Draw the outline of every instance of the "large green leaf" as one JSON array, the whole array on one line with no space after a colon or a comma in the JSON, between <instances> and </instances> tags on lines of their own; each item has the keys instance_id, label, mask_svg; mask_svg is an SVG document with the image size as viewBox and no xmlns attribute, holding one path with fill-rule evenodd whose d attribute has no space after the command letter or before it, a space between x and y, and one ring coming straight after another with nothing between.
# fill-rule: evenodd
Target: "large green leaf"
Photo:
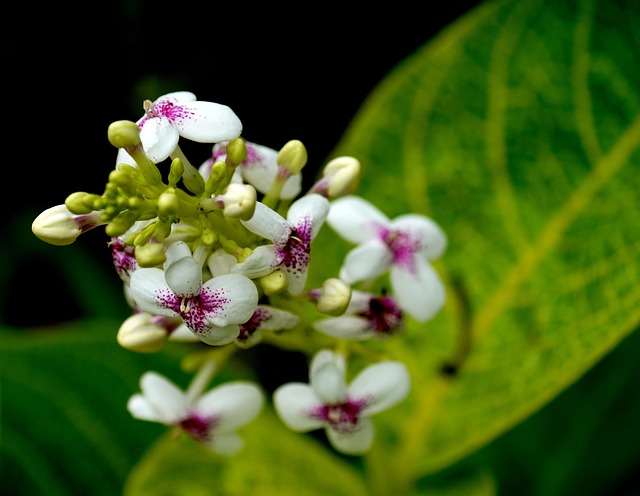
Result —
<instances>
[{"instance_id":1,"label":"large green leaf","mask_svg":"<svg viewBox=\"0 0 640 496\"><path fill-rule=\"evenodd\" d=\"M640 73L637 69L640 50L640 4L636 1L522 1L488 2L455 23L399 66L370 96L333 155L354 155L363 163L363 182L358 193L392 216L411 211L432 216L448 233L449 247L436 266L449 288L445 310L425 326L410 322L403 338L387 343L390 354L408 363L413 379L412 397L400 407L403 415L380 419L389 431L398 431L390 459L395 461L399 480L409 481L452 464L533 413L572 383L637 326L640 319L638 208L637 174L640 169ZM337 254L324 268L338 270L344 245L325 229L318 238L315 251ZM379 442L376 449L390 449Z\"/></svg>"}]
</instances>

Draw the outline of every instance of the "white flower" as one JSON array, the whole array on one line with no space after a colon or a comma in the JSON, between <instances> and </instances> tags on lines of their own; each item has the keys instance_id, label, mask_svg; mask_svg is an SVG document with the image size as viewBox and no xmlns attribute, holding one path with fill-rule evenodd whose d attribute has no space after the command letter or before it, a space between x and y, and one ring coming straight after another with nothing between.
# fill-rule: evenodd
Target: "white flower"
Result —
<instances>
[{"instance_id":1,"label":"white flower","mask_svg":"<svg viewBox=\"0 0 640 496\"><path fill-rule=\"evenodd\" d=\"M165 94L153 102L145 101L145 115L136 122L141 129L140 137L145 153L155 163L161 162L170 156L177 146L180 136L196 142L207 143L213 143L232 140L238 138L242 131L242 124L236 114L227 106L211 102L198 101L193 93L184 91ZM124 149L119 149L117 163L136 164Z\"/></svg>"},{"instance_id":2,"label":"white flower","mask_svg":"<svg viewBox=\"0 0 640 496\"><path fill-rule=\"evenodd\" d=\"M240 222L248 229L258 235L274 243L257 247L247 259L233 268L233 272L241 273L251 278L261 277L277 269L283 270L287 277L289 293L296 295L301 293L306 283L311 244L325 220L329 209L329 203L327 199L317 194L311 194L303 197L292 203L288 211L286 220L280 215L262 203L258 201L253 217L249 220Z\"/></svg>"},{"instance_id":3,"label":"white flower","mask_svg":"<svg viewBox=\"0 0 640 496\"><path fill-rule=\"evenodd\" d=\"M362 370L348 386L346 382L344 357L327 350L322 350L313 357L310 368L310 384L290 383L279 386L274 392L274 405L281 420L294 431L305 432L324 427L329 441L337 450L346 454L361 454L367 451L373 442L374 428L370 416L387 409L405 399L410 389L410 379L407 368L401 362L389 361L376 363Z\"/></svg>"},{"instance_id":4,"label":"white flower","mask_svg":"<svg viewBox=\"0 0 640 496\"><path fill-rule=\"evenodd\" d=\"M378 209L363 199L355 196L348 196L333 201L327 219L330 226L341 236L348 241L359 245L348 253L340 272L340 278L349 284L359 281L370 280L390 270L390 279L393 292L401 308L418 321L430 320L443 307L445 299L444 287L437 273L429 261L438 258L446 248L447 240L443 231L433 220L418 214L405 214L390 220Z\"/></svg>"},{"instance_id":5,"label":"white flower","mask_svg":"<svg viewBox=\"0 0 640 496\"><path fill-rule=\"evenodd\" d=\"M277 162L278 151L265 146L245 141L247 153L247 158L236 168L232 182L247 182L262 194L266 194L270 191L271 187L279 172L280 167ZM226 149L227 141L214 145L211 157L201 165L199 170L205 179L209 176L213 164L217 161L224 161L226 157ZM291 175L287 178L280 194L280 199L294 199L302 190L302 173Z\"/></svg>"},{"instance_id":6,"label":"white flower","mask_svg":"<svg viewBox=\"0 0 640 496\"><path fill-rule=\"evenodd\" d=\"M229 382L218 386L203 394L192 397L188 392L184 392L173 383L158 373L146 372L140 380L141 394L136 394L129 399L127 407L132 416L137 419L161 423L166 425L178 427L219 454L230 455L237 453L243 447L243 441L235 431L254 420L262 409L263 397L261 390L253 383L242 381Z\"/></svg>"},{"instance_id":7,"label":"white flower","mask_svg":"<svg viewBox=\"0 0 640 496\"><path fill-rule=\"evenodd\" d=\"M158 315L173 316L180 315L188 328L207 344L216 345L226 344L232 341L239 335L239 324L246 322L251 316L257 305L258 297L257 289L253 281L240 274L224 274L202 283L202 269L191 253L190 248L183 242L179 241L172 244L166 251L167 258L163 270L156 268L139 268L132 273L130 283L131 293L139 310Z\"/></svg>"},{"instance_id":8,"label":"white flower","mask_svg":"<svg viewBox=\"0 0 640 496\"><path fill-rule=\"evenodd\" d=\"M344 314L337 317L322 319L314 323L315 329L332 336L349 339L386 338L397 332L403 324L402 312L394 299L387 295L377 296L371 293L353 290L350 302Z\"/></svg>"}]
</instances>

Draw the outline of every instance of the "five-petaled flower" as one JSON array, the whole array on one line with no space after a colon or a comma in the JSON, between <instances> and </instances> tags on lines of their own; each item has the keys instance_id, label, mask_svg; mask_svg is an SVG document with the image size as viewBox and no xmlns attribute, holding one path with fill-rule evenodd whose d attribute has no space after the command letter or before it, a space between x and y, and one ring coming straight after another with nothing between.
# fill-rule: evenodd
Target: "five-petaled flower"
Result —
<instances>
[{"instance_id":1,"label":"five-petaled flower","mask_svg":"<svg viewBox=\"0 0 640 496\"><path fill-rule=\"evenodd\" d=\"M344 314L340 316L321 319L313 324L316 329L326 334L340 338L360 340L370 338L385 339L395 334L401 329L403 322L403 312L392 297L386 294L378 296L368 292L353 290L349 304Z\"/></svg>"},{"instance_id":2,"label":"five-petaled flower","mask_svg":"<svg viewBox=\"0 0 640 496\"><path fill-rule=\"evenodd\" d=\"M300 294L303 290L306 282L310 253L310 245L324 222L329 211L329 200L317 194L311 194L302 197L291 204L288 211L286 219L273 210L262 203L258 202L253 216L249 221L240 221L247 229L260 236L273 242L273 244L258 246L245 261L235 266L231 271L243 274L251 278L261 277L270 273L277 269L281 269L286 273L289 292L294 295Z\"/></svg>"},{"instance_id":3,"label":"five-petaled flower","mask_svg":"<svg viewBox=\"0 0 640 496\"><path fill-rule=\"evenodd\" d=\"M224 455L233 455L243 448L243 441L236 431L241 427L253 421L259 413L264 403L262 391L253 383L246 381L236 381L222 384L202 394L194 393L189 390L185 392L163 376L155 372L147 372L140 379L141 392L132 396L127 403L128 410L135 419L161 423L181 429L196 440L203 443L216 453Z\"/></svg>"},{"instance_id":4,"label":"five-petaled flower","mask_svg":"<svg viewBox=\"0 0 640 496\"><path fill-rule=\"evenodd\" d=\"M131 293L139 310L158 315L174 316L179 315L184 321L188 328L207 344L216 345L226 344L234 340L239 334L239 324L246 322L252 315L258 303L258 291L252 280L240 274L224 274L202 282L202 269L186 243L179 241L170 245L166 251L166 260L163 270L156 268L139 268L132 273L130 283Z\"/></svg>"},{"instance_id":5,"label":"five-petaled flower","mask_svg":"<svg viewBox=\"0 0 640 496\"><path fill-rule=\"evenodd\" d=\"M232 140L238 138L242 131L242 123L235 113L227 106L208 101L198 101L193 93L185 91L180 91L166 94L152 102L148 100L144 103L145 115L137 121L140 131L140 137L145 153L155 163L161 162L170 156L177 146L180 136L196 142L207 143L213 143ZM119 149L117 163L136 164L124 149Z\"/></svg>"},{"instance_id":6,"label":"five-petaled flower","mask_svg":"<svg viewBox=\"0 0 640 496\"><path fill-rule=\"evenodd\" d=\"M362 454L368 450L372 444L374 436L374 425L369 417L393 406L406 398L410 388L410 378L406 366L400 362L390 361L379 362L369 366L363 370L347 385L345 377L346 367L344 356L325 349L318 352L312 360L309 373L310 383L289 383L279 386L274 392L274 405L281 420L291 429L298 432L305 432L324 427L329 441L335 449L343 453L355 455Z\"/></svg>"},{"instance_id":7,"label":"five-petaled flower","mask_svg":"<svg viewBox=\"0 0 640 496\"><path fill-rule=\"evenodd\" d=\"M326 222L342 237L348 241L358 245L347 254L340 272L340 278L350 284L360 281L370 280L389 271L391 286L395 297L401 308L417 320L422 322L431 319L443 307L445 299L445 289L430 261L439 257L446 248L447 240L443 231L432 219L419 214L407 214L399 216L392 220L371 204L362 198L354 196L347 196L333 201Z\"/></svg>"}]
</instances>

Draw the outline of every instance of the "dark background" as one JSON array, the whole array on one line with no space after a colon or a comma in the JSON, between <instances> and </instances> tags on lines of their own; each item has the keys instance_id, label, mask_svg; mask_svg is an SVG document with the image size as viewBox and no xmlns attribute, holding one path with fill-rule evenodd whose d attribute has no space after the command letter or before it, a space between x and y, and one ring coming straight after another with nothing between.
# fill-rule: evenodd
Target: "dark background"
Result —
<instances>
[{"instance_id":1,"label":"dark background","mask_svg":"<svg viewBox=\"0 0 640 496\"><path fill-rule=\"evenodd\" d=\"M182 1L171 4L144 0L112 2L92 2L85 12L56 3L31 14L25 11L25 32L9 42L11 126L11 133L22 145L10 158L17 160L19 177L27 171L32 193L28 203L42 209L61 202L71 191L101 192L109 172L114 167L115 151L106 139L108 124L119 119L137 120L142 114L142 98L155 99L166 89L193 91L199 99L228 104L243 121L245 138L277 149L291 139L300 139L308 148L310 166L322 163L367 95L399 62L478 2L474 1L441 2L421 9L405 7L400 3L348 13L339 9L307 4L288 9L251 8L242 3L225 6L219 2Z\"/></svg>"}]
</instances>

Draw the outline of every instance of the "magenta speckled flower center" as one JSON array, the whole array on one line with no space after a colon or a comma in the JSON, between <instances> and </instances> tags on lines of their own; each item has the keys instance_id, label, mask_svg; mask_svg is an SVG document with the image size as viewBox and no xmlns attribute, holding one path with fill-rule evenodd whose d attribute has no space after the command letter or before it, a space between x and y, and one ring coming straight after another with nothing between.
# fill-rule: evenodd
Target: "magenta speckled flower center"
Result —
<instances>
[{"instance_id":1,"label":"magenta speckled flower center","mask_svg":"<svg viewBox=\"0 0 640 496\"><path fill-rule=\"evenodd\" d=\"M267 320L271 317L270 313L264 308L257 308L253 313L250 319L245 323L240 325L240 330L239 334L237 338L240 341L247 341L256 331L260 327L261 323Z\"/></svg>"},{"instance_id":2,"label":"magenta speckled flower center","mask_svg":"<svg viewBox=\"0 0 640 496\"><path fill-rule=\"evenodd\" d=\"M347 399L346 402L319 406L309 413L309 416L324 422L336 431L342 433L352 433L357 429L360 416L362 410L368 402L364 399L355 400L353 399Z\"/></svg>"},{"instance_id":3,"label":"magenta speckled flower center","mask_svg":"<svg viewBox=\"0 0 640 496\"><path fill-rule=\"evenodd\" d=\"M180 427L195 439L204 442L209 441L211 437L211 431L216 422L215 417L207 417L194 413L190 413L188 417L178 422L179 427Z\"/></svg>"},{"instance_id":4,"label":"magenta speckled flower center","mask_svg":"<svg viewBox=\"0 0 640 496\"><path fill-rule=\"evenodd\" d=\"M402 322L402 311L393 299L387 296L380 297L372 297L369 301L368 309L360 314L360 315L368 320L369 328L381 335L386 335L390 334L400 326Z\"/></svg>"},{"instance_id":5,"label":"magenta speckled flower center","mask_svg":"<svg viewBox=\"0 0 640 496\"><path fill-rule=\"evenodd\" d=\"M398 265L402 266L411 273L415 273L414 258L414 254L420 250L422 246L421 241L413 236L409 232L391 229L381 226L378 230L379 237L388 247L392 254L392 263Z\"/></svg>"},{"instance_id":6,"label":"magenta speckled flower center","mask_svg":"<svg viewBox=\"0 0 640 496\"><path fill-rule=\"evenodd\" d=\"M288 238L285 243L276 243L276 262L277 266L284 265L286 268L295 272L303 272L307 267L309 263L311 238L311 222L310 218L306 217L301 219L297 225L291 226L291 230Z\"/></svg>"},{"instance_id":7,"label":"magenta speckled flower center","mask_svg":"<svg viewBox=\"0 0 640 496\"><path fill-rule=\"evenodd\" d=\"M196 333L201 333L206 331L211 326L207 318L212 316L221 314L232 301L224 296L225 292L223 289L213 290L204 286L199 295L188 298L181 298L171 291L167 290L157 291L156 298L157 304L162 307L172 310L182 317L185 323L189 329Z\"/></svg>"},{"instance_id":8,"label":"magenta speckled flower center","mask_svg":"<svg viewBox=\"0 0 640 496\"><path fill-rule=\"evenodd\" d=\"M126 245L117 238L113 237L109 243L111 250L114 266L117 273L124 280L128 279L130 276L138 267L137 261L134 254L134 249L132 246Z\"/></svg>"}]
</instances>

